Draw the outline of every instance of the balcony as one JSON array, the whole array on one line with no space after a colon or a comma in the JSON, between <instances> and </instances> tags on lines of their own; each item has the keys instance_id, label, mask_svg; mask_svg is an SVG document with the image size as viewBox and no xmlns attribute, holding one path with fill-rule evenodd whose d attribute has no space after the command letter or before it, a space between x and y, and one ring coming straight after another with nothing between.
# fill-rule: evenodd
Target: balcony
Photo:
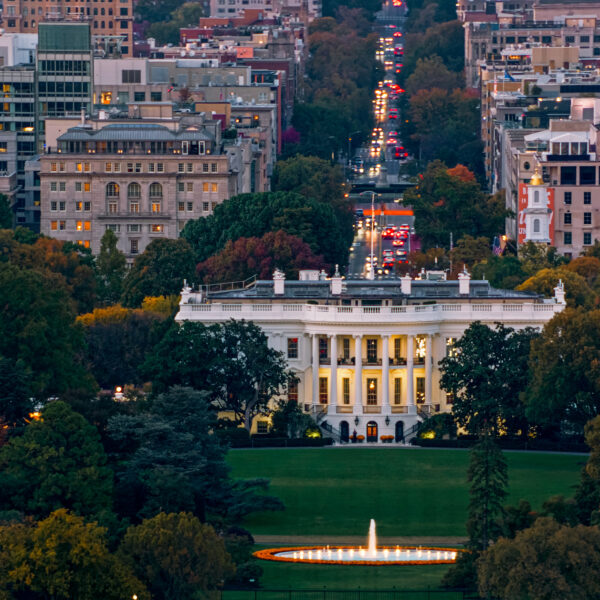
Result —
<instances>
[{"instance_id":1,"label":"balcony","mask_svg":"<svg viewBox=\"0 0 600 600\"><path fill-rule=\"evenodd\" d=\"M390 366L404 366L408 363L407 362L406 358L400 357L396 357L394 358L390 358Z\"/></svg>"},{"instance_id":2,"label":"balcony","mask_svg":"<svg viewBox=\"0 0 600 600\"><path fill-rule=\"evenodd\" d=\"M319 364L322 365L328 365L332 362L331 361L329 357L320 356L319 359Z\"/></svg>"},{"instance_id":3,"label":"balcony","mask_svg":"<svg viewBox=\"0 0 600 600\"><path fill-rule=\"evenodd\" d=\"M17 176L16 172L10 173L6 171L0 171L0 193L7 195L11 195L15 190L17 186Z\"/></svg>"},{"instance_id":4,"label":"balcony","mask_svg":"<svg viewBox=\"0 0 600 600\"><path fill-rule=\"evenodd\" d=\"M135 212L121 211L113 212L105 211L105 212L98 214L98 218L103 219L127 218L132 219L153 219L162 221L172 219L169 214L162 212L143 211Z\"/></svg>"},{"instance_id":5,"label":"balcony","mask_svg":"<svg viewBox=\"0 0 600 600\"><path fill-rule=\"evenodd\" d=\"M362 365L365 366L381 366L382 364L382 360L381 358L373 357L362 358Z\"/></svg>"},{"instance_id":6,"label":"balcony","mask_svg":"<svg viewBox=\"0 0 600 600\"><path fill-rule=\"evenodd\" d=\"M338 365L351 366L355 366L355 358L353 355L352 357L346 358L339 358L337 359L337 363Z\"/></svg>"}]
</instances>

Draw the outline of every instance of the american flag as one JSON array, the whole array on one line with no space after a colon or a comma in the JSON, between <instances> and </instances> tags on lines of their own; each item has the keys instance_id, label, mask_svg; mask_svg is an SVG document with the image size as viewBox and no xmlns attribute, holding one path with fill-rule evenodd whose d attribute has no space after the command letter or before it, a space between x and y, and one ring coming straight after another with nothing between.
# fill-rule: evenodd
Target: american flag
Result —
<instances>
[{"instance_id":1,"label":"american flag","mask_svg":"<svg viewBox=\"0 0 600 600\"><path fill-rule=\"evenodd\" d=\"M502 254L503 249L502 249L500 240L499 236L495 236L493 241L492 248L494 255L499 256Z\"/></svg>"}]
</instances>

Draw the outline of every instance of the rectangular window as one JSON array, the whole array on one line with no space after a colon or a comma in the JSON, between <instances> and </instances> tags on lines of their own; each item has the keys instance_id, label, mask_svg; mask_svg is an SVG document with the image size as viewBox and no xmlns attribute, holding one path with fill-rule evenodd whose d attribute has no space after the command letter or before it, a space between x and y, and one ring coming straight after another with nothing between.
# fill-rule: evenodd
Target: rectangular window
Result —
<instances>
[{"instance_id":1,"label":"rectangular window","mask_svg":"<svg viewBox=\"0 0 600 600\"><path fill-rule=\"evenodd\" d=\"M591 245L592 243L592 236L591 232L584 232L583 237L583 244L586 245Z\"/></svg>"},{"instance_id":2,"label":"rectangular window","mask_svg":"<svg viewBox=\"0 0 600 600\"><path fill-rule=\"evenodd\" d=\"M160 213L161 211L161 203L159 202L152 202L151 205L151 209L152 213Z\"/></svg>"},{"instance_id":3,"label":"rectangular window","mask_svg":"<svg viewBox=\"0 0 600 600\"><path fill-rule=\"evenodd\" d=\"M178 182L177 185L177 191L180 192L184 192L185 186L184 182Z\"/></svg>"},{"instance_id":4,"label":"rectangular window","mask_svg":"<svg viewBox=\"0 0 600 600\"><path fill-rule=\"evenodd\" d=\"M105 172L111 172L112 170L112 163L108 162L106 163L105 164Z\"/></svg>"},{"instance_id":5,"label":"rectangular window","mask_svg":"<svg viewBox=\"0 0 600 600\"><path fill-rule=\"evenodd\" d=\"M576 185L576 167L572 166L562 166L561 169L561 175L560 179L561 185L567 185L572 186Z\"/></svg>"},{"instance_id":6,"label":"rectangular window","mask_svg":"<svg viewBox=\"0 0 600 600\"><path fill-rule=\"evenodd\" d=\"M187 188L187 192L193 192L193 183L189 182L188 181L186 188Z\"/></svg>"},{"instance_id":7,"label":"rectangular window","mask_svg":"<svg viewBox=\"0 0 600 600\"><path fill-rule=\"evenodd\" d=\"M136 233L141 231L141 226L138 224L130 224L128 225L127 226L127 231Z\"/></svg>"},{"instance_id":8,"label":"rectangular window","mask_svg":"<svg viewBox=\"0 0 600 600\"><path fill-rule=\"evenodd\" d=\"M133 254L137 254L139 250L138 245L138 240L130 240L130 253Z\"/></svg>"},{"instance_id":9,"label":"rectangular window","mask_svg":"<svg viewBox=\"0 0 600 600\"><path fill-rule=\"evenodd\" d=\"M193 210L193 202L188 202L187 205L187 210L190 212L194 211Z\"/></svg>"},{"instance_id":10,"label":"rectangular window","mask_svg":"<svg viewBox=\"0 0 600 600\"><path fill-rule=\"evenodd\" d=\"M257 434L267 434L268 432L268 421L264 420L260 420L258 421L257 422Z\"/></svg>"},{"instance_id":11,"label":"rectangular window","mask_svg":"<svg viewBox=\"0 0 600 600\"><path fill-rule=\"evenodd\" d=\"M209 183L205 182L203 184L203 192L209 192Z\"/></svg>"},{"instance_id":12,"label":"rectangular window","mask_svg":"<svg viewBox=\"0 0 600 600\"><path fill-rule=\"evenodd\" d=\"M84 203L84 211L91 211L91 202L87 201L85 202Z\"/></svg>"},{"instance_id":13,"label":"rectangular window","mask_svg":"<svg viewBox=\"0 0 600 600\"><path fill-rule=\"evenodd\" d=\"M346 362L350 360L350 338L343 338L342 341L342 354L343 358Z\"/></svg>"},{"instance_id":14,"label":"rectangular window","mask_svg":"<svg viewBox=\"0 0 600 600\"><path fill-rule=\"evenodd\" d=\"M164 226L161 224L155 224L151 225L151 232L154 233L162 233L164 230Z\"/></svg>"},{"instance_id":15,"label":"rectangular window","mask_svg":"<svg viewBox=\"0 0 600 600\"><path fill-rule=\"evenodd\" d=\"M183 202L178 202L178 210L181 212L185 210L185 203Z\"/></svg>"},{"instance_id":16,"label":"rectangular window","mask_svg":"<svg viewBox=\"0 0 600 600\"><path fill-rule=\"evenodd\" d=\"M58 186L57 182L53 181L54 182L50 182L50 191L52 192L56 192L58 188Z\"/></svg>"},{"instance_id":17,"label":"rectangular window","mask_svg":"<svg viewBox=\"0 0 600 600\"><path fill-rule=\"evenodd\" d=\"M62 231L66 230L66 221L59 221L59 230L63 230Z\"/></svg>"},{"instance_id":18,"label":"rectangular window","mask_svg":"<svg viewBox=\"0 0 600 600\"><path fill-rule=\"evenodd\" d=\"M187 163L186 166L186 170L188 173L192 173L193 171L193 163Z\"/></svg>"},{"instance_id":19,"label":"rectangular window","mask_svg":"<svg viewBox=\"0 0 600 600\"><path fill-rule=\"evenodd\" d=\"M77 221L76 226L76 231L82 231L83 229L83 222L81 221Z\"/></svg>"},{"instance_id":20,"label":"rectangular window","mask_svg":"<svg viewBox=\"0 0 600 600\"><path fill-rule=\"evenodd\" d=\"M585 212L584 215L584 225L591 225L592 223L592 213L590 212Z\"/></svg>"},{"instance_id":21,"label":"rectangular window","mask_svg":"<svg viewBox=\"0 0 600 600\"><path fill-rule=\"evenodd\" d=\"M564 192L564 203L568 205L570 205L572 202L572 192Z\"/></svg>"},{"instance_id":22,"label":"rectangular window","mask_svg":"<svg viewBox=\"0 0 600 600\"><path fill-rule=\"evenodd\" d=\"M79 162L75 164L75 168L77 172L83 172L83 163Z\"/></svg>"},{"instance_id":23,"label":"rectangular window","mask_svg":"<svg viewBox=\"0 0 600 600\"><path fill-rule=\"evenodd\" d=\"M454 403L454 399L455 397L454 392L446 392L446 403L447 405L451 405Z\"/></svg>"},{"instance_id":24,"label":"rectangular window","mask_svg":"<svg viewBox=\"0 0 600 600\"><path fill-rule=\"evenodd\" d=\"M75 210L78 211L82 211L83 207L83 202L81 201L76 201L75 204Z\"/></svg>"},{"instance_id":25,"label":"rectangular window","mask_svg":"<svg viewBox=\"0 0 600 600\"><path fill-rule=\"evenodd\" d=\"M51 170L52 172L56 172L57 170L57 164L56 162L52 162L51 165Z\"/></svg>"},{"instance_id":26,"label":"rectangular window","mask_svg":"<svg viewBox=\"0 0 600 600\"><path fill-rule=\"evenodd\" d=\"M215 193L218 192L218 184L216 183L212 183L211 186L211 192Z\"/></svg>"},{"instance_id":27,"label":"rectangular window","mask_svg":"<svg viewBox=\"0 0 600 600\"><path fill-rule=\"evenodd\" d=\"M584 204L591 204L591 192L587 191L588 192L584 192Z\"/></svg>"},{"instance_id":28,"label":"rectangular window","mask_svg":"<svg viewBox=\"0 0 600 600\"><path fill-rule=\"evenodd\" d=\"M164 171L164 163L157 163L156 168L158 173L163 173Z\"/></svg>"},{"instance_id":29,"label":"rectangular window","mask_svg":"<svg viewBox=\"0 0 600 600\"><path fill-rule=\"evenodd\" d=\"M570 225L572 222L572 214L569 212L568 212L564 214L564 224L566 225Z\"/></svg>"},{"instance_id":30,"label":"rectangular window","mask_svg":"<svg viewBox=\"0 0 600 600\"><path fill-rule=\"evenodd\" d=\"M150 98L151 102L161 102L162 100L162 92L158 91L159 92L151 91L150 94Z\"/></svg>"},{"instance_id":31,"label":"rectangular window","mask_svg":"<svg viewBox=\"0 0 600 600\"><path fill-rule=\"evenodd\" d=\"M416 377L416 400L417 404L423 404L425 401L425 377Z\"/></svg>"},{"instance_id":32,"label":"rectangular window","mask_svg":"<svg viewBox=\"0 0 600 600\"><path fill-rule=\"evenodd\" d=\"M319 404L328 404L328 379L325 377L319 377Z\"/></svg>"},{"instance_id":33,"label":"rectangular window","mask_svg":"<svg viewBox=\"0 0 600 600\"><path fill-rule=\"evenodd\" d=\"M52 211L56 211L57 209L57 203L56 201L52 201L50 204L50 210Z\"/></svg>"},{"instance_id":34,"label":"rectangular window","mask_svg":"<svg viewBox=\"0 0 600 600\"><path fill-rule=\"evenodd\" d=\"M58 228L58 221L51 221L51 229L52 231L56 231Z\"/></svg>"},{"instance_id":35,"label":"rectangular window","mask_svg":"<svg viewBox=\"0 0 600 600\"><path fill-rule=\"evenodd\" d=\"M59 171L61 172L65 172L66 168L66 166L64 162L60 162L59 165Z\"/></svg>"},{"instance_id":36,"label":"rectangular window","mask_svg":"<svg viewBox=\"0 0 600 600\"><path fill-rule=\"evenodd\" d=\"M64 201L60 201L59 204L59 210L64 212L65 210L66 212L66 202Z\"/></svg>"},{"instance_id":37,"label":"rectangular window","mask_svg":"<svg viewBox=\"0 0 600 600\"><path fill-rule=\"evenodd\" d=\"M402 379L398 377L394 378L394 404L397 405L401 405L402 403Z\"/></svg>"},{"instance_id":38,"label":"rectangular window","mask_svg":"<svg viewBox=\"0 0 600 600\"><path fill-rule=\"evenodd\" d=\"M113 172L118 173L122 172L121 171L121 163L113 163Z\"/></svg>"},{"instance_id":39,"label":"rectangular window","mask_svg":"<svg viewBox=\"0 0 600 600\"><path fill-rule=\"evenodd\" d=\"M596 185L596 167L592 166L583 166L579 168L580 181L580 185Z\"/></svg>"},{"instance_id":40,"label":"rectangular window","mask_svg":"<svg viewBox=\"0 0 600 600\"><path fill-rule=\"evenodd\" d=\"M66 191L66 182L59 182L59 191L63 192Z\"/></svg>"},{"instance_id":41,"label":"rectangular window","mask_svg":"<svg viewBox=\"0 0 600 600\"><path fill-rule=\"evenodd\" d=\"M328 341L327 337L320 337L318 338L319 342L319 357L320 361L326 361L328 358Z\"/></svg>"},{"instance_id":42,"label":"rectangular window","mask_svg":"<svg viewBox=\"0 0 600 600\"><path fill-rule=\"evenodd\" d=\"M378 358L377 357L377 339L373 338L367 338L366 342L367 350L367 363L377 363Z\"/></svg>"},{"instance_id":43,"label":"rectangular window","mask_svg":"<svg viewBox=\"0 0 600 600\"><path fill-rule=\"evenodd\" d=\"M90 192L91 188L91 186L90 182L84 182L83 187L84 192Z\"/></svg>"},{"instance_id":44,"label":"rectangular window","mask_svg":"<svg viewBox=\"0 0 600 600\"><path fill-rule=\"evenodd\" d=\"M401 338L397 337L393 339L394 351L394 355L393 355L395 360L398 361L402 358L401 351Z\"/></svg>"},{"instance_id":45,"label":"rectangular window","mask_svg":"<svg viewBox=\"0 0 600 600\"><path fill-rule=\"evenodd\" d=\"M299 398L299 388L297 379L290 379L288 382L287 391L287 395L288 401L293 401L297 403Z\"/></svg>"},{"instance_id":46,"label":"rectangular window","mask_svg":"<svg viewBox=\"0 0 600 600\"><path fill-rule=\"evenodd\" d=\"M366 382L367 384L367 405L377 405L377 379L373 378L367 378Z\"/></svg>"},{"instance_id":47,"label":"rectangular window","mask_svg":"<svg viewBox=\"0 0 600 600\"><path fill-rule=\"evenodd\" d=\"M148 172L150 173L154 173L155 171L155 164L153 163L148 163Z\"/></svg>"},{"instance_id":48,"label":"rectangular window","mask_svg":"<svg viewBox=\"0 0 600 600\"><path fill-rule=\"evenodd\" d=\"M450 337L451 338L446 338L446 357L453 357L457 356L457 353L455 348L456 338Z\"/></svg>"},{"instance_id":49,"label":"rectangular window","mask_svg":"<svg viewBox=\"0 0 600 600\"><path fill-rule=\"evenodd\" d=\"M298 338L287 338L287 355L288 359L298 359Z\"/></svg>"},{"instance_id":50,"label":"rectangular window","mask_svg":"<svg viewBox=\"0 0 600 600\"><path fill-rule=\"evenodd\" d=\"M348 378L342 378L342 401L344 405L349 405L350 403L350 379Z\"/></svg>"},{"instance_id":51,"label":"rectangular window","mask_svg":"<svg viewBox=\"0 0 600 600\"><path fill-rule=\"evenodd\" d=\"M209 203L207 202L203 202L202 204L202 208L203 212L209 212Z\"/></svg>"},{"instance_id":52,"label":"rectangular window","mask_svg":"<svg viewBox=\"0 0 600 600\"><path fill-rule=\"evenodd\" d=\"M122 72L122 83L141 83L141 70L125 70L125 68Z\"/></svg>"},{"instance_id":53,"label":"rectangular window","mask_svg":"<svg viewBox=\"0 0 600 600\"><path fill-rule=\"evenodd\" d=\"M178 172L180 173L184 173L184 163L178 163Z\"/></svg>"},{"instance_id":54,"label":"rectangular window","mask_svg":"<svg viewBox=\"0 0 600 600\"><path fill-rule=\"evenodd\" d=\"M145 92L134 92L134 102L145 102L146 95Z\"/></svg>"},{"instance_id":55,"label":"rectangular window","mask_svg":"<svg viewBox=\"0 0 600 600\"><path fill-rule=\"evenodd\" d=\"M218 170L218 168L217 163L211 163L211 171L212 173L216 173Z\"/></svg>"},{"instance_id":56,"label":"rectangular window","mask_svg":"<svg viewBox=\"0 0 600 600\"><path fill-rule=\"evenodd\" d=\"M82 182L75 182L75 191L77 192L81 192L82 190Z\"/></svg>"},{"instance_id":57,"label":"rectangular window","mask_svg":"<svg viewBox=\"0 0 600 600\"><path fill-rule=\"evenodd\" d=\"M209 171L209 167L208 163L203 163L202 166L202 170L204 173L208 173Z\"/></svg>"}]
</instances>

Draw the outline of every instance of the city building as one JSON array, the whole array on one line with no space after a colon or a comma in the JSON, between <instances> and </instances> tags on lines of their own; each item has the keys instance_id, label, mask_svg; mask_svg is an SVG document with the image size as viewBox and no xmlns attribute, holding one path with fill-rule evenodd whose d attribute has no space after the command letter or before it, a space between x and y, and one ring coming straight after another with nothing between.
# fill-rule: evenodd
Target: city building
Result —
<instances>
[{"instance_id":1,"label":"city building","mask_svg":"<svg viewBox=\"0 0 600 600\"><path fill-rule=\"evenodd\" d=\"M105 114L96 119L86 120L74 128L72 122L48 121L48 146L40 157L39 184L42 211L41 232L49 236L82 244L98 254L102 236L107 229L113 230L119 238L118 248L131 260L143 251L150 240L158 238L176 238L189 220L210 215L220 202L240 192L244 161L249 160L235 140L231 152L221 138L221 123L199 115L173 116L171 102L130 105L132 112L129 118L110 122Z\"/></svg>"},{"instance_id":2,"label":"city building","mask_svg":"<svg viewBox=\"0 0 600 600\"><path fill-rule=\"evenodd\" d=\"M133 16L133 0L104 0L100 3L93 3L89 0L3 0L3 18L2 27L9 33L38 33L42 23L86 23L90 27L91 33L97 40L103 43L110 41L117 43L120 53L125 56L131 55L133 44L133 34L132 30Z\"/></svg>"},{"instance_id":3,"label":"city building","mask_svg":"<svg viewBox=\"0 0 600 600\"><path fill-rule=\"evenodd\" d=\"M472 322L479 321L494 327L497 322L516 329L527 327L540 328L565 307L564 289L558 284L553 300L532 293L493 289L487 281L471 281L468 273L462 273L457 281L446 281L444 272L423 273L416 281L407 276L399 280L345 280L337 274L330 278L317 271L302 271L298 281L288 281L278 270L271 281L257 281L246 287L224 291L209 289L194 291L187 287L183 289L177 321L198 321L206 324L221 323L233 318L251 320L264 330L270 346L284 354L290 369L297 379L289 385L286 398L297 403L334 437L343 441L355 432L371 442L378 442L383 434L403 441L421 418L451 409L452 397L439 387L440 375L438 362L452 352L454 343ZM254 426L261 432L268 424L259 416Z\"/></svg>"}]
</instances>

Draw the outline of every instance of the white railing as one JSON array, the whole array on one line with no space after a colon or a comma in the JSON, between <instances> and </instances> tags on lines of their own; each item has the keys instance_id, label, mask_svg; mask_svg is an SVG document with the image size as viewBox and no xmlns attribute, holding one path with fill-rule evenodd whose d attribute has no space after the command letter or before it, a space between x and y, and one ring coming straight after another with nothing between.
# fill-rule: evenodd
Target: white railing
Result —
<instances>
[{"instance_id":1,"label":"white railing","mask_svg":"<svg viewBox=\"0 0 600 600\"><path fill-rule=\"evenodd\" d=\"M561 312L565 306L553 303L524 303L520 304L484 303L471 304L467 303L425 305L383 306L348 306L301 304L253 304L239 303L181 304L177 320L226 320L230 318L264 321L292 321L344 323L397 323L484 320L492 323L496 321L520 322L525 323L530 321L532 325L543 325L552 315ZM193 313L204 313L201 318Z\"/></svg>"}]
</instances>

